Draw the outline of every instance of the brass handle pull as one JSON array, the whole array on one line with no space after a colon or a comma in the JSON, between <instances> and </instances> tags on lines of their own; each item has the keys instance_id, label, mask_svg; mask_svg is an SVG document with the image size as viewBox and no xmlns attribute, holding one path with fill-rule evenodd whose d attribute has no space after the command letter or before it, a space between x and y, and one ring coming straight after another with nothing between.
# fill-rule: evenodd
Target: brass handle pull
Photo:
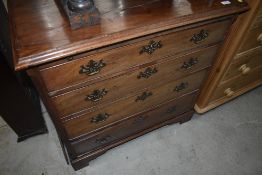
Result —
<instances>
[{"instance_id":1,"label":"brass handle pull","mask_svg":"<svg viewBox=\"0 0 262 175\"><path fill-rule=\"evenodd\" d=\"M96 74L100 72L102 68L106 66L106 63L103 62L103 60L101 60L97 62L93 60L90 60L88 64L86 65L82 65L80 68L79 74L85 74L89 76L95 75Z\"/></svg>"},{"instance_id":2,"label":"brass handle pull","mask_svg":"<svg viewBox=\"0 0 262 175\"><path fill-rule=\"evenodd\" d=\"M139 124L144 122L147 117L148 116L141 116L137 118L131 123L135 124Z\"/></svg>"},{"instance_id":3,"label":"brass handle pull","mask_svg":"<svg viewBox=\"0 0 262 175\"><path fill-rule=\"evenodd\" d=\"M101 100L102 100L102 99L108 92L104 89L100 90L94 90L92 94L88 95L87 96L85 100L88 101L97 102Z\"/></svg>"},{"instance_id":4,"label":"brass handle pull","mask_svg":"<svg viewBox=\"0 0 262 175\"><path fill-rule=\"evenodd\" d=\"M105 136L107 137L100 138L95 140L96 143L99 144L104 144L108 142L109 142L109 140L113 137L109 136Z\"/></svg>"},{"instance_id":5,"label":"brass handle pull","mask_svg":"<svg viewBox=\"0 0 262 175\"><path fill-rule=\"evenodd\" d=\"M244 75L248 74L250 72L251 68L249 66L248 68L246 64L242 64L244 65L240 66L239 71Z\"/></svg>"},{"instance_id":6,"label":"brass handle pull","mask_svg":"<svg viewBox=\"0 0 262 175\"><path fill-rule=\"evenodd\" d=\"M138 96L137 97L135 101L135 102L142 101L146 100L147 98L153 95L153 93L151 92L143 92L142 95Z\"/></svg>"},{"instance_id":7,"label":"brass handle pull","mask_svg":"<svg viewBox=\"0 0 262 175\"><path fill-rule=\"evenodd\" d=\"M177 108L178 107L174 106L170 108L166 111L167 114L171 114L176 112L177 110Z\"/></svg>"},{"instance_id":8,"label":"brass handle pull","mask_svg":"<svg viewBox=\"0 0 262 175\"><path fill-rule=\"evenodd\" d=\"M187 88L189 85L187 82L182 82L181 84L175 87L174 91L179 92Z\"/></svg>"},{"instance_id":9,"label":"brass handle pull","mask_svg":"<svg viewBox=\"0 0 262 175\"><path fill-rule=\"evenodd\" d=\"M262 34L260 34L257 39L257 40L261 45L262 43Z\"/></svg>"},{"instance_id":10,"label":"brass handle pull","mask_svg":"<svg viewBox=\"0 0 262 175\"><path fill-rule=\"evenodd\" d=\"M207 39L209 35L209 32L206 30L201 30L198 34L194 34L192 38L189 40L195 44L197 44Z\"/></svg>"},{"instance_id":11,"label":"brass handle pull","mask_svg":"<svg viewBox=\"0 0 262 175\"><path fill-rule=\"evenodd\" d=\"M231 90L231 88L227 88L224 92L227 97L232 97L234 95L234 91Z\"/></svg>"},{"instance_id":12,"label":"brass handle pull","mask_svg":"<svg viewBox=\"0 0 262 175\"><path fill-rule=\"evenodd\" d=\"M181 69L186 69L186 70L190 69L199 62L198 59L199 58L189 58L191 59L186 62L185 61L181 67Z\"/></svg>"},{"instance_id":13,"label":"brass handle pull","mask_svg":"<svg viewBox=\"0 0 262 175\"><path fill-rule=\"evenodd\" d=\"M90 122L93 123L98 124L96 123L100 123L106 121L109 117L110 115L106 113L102 114L98 114L97 116L93 117L92 117Z\"/></svg>"},{"instance_id":14,"label":"brass handle pull","mask_svg":"<svg viewBox=\"0 0 262 175\"><path fill-rule=\"evenodd\" d=\"M162 48L163 44L162 46L161 41L157 41L157 42L152 40L147 46L143 46L139 53L140 53L140 55L144 53L148 53L150 55L156 51L158 49Z\"/></svg>"},{"instance_id":15,"label":"brass handle pull","mask_svg":"<svg viewBox=\"0 0 262 175\"><path fill-rule=\"evenodd\" d=\"M139 79L144 78L148 79L149 78L153 75L157 73L159 71L155 68L152 68L151 67L147 68L144 72L140 72L138 76L136 77Z\"/></svg>"}]
</instances>

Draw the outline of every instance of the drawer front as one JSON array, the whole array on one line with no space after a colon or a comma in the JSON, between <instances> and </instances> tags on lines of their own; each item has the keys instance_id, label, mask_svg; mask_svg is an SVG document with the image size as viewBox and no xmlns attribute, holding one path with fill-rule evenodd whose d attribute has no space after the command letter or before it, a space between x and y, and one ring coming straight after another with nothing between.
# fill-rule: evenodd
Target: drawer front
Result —
<instances>
[{"instance_id":1,"label":"drawer front","mask_svg":"<svg viewBox=\"0 0 262 175\"><path fill-rule=\"evenodd\" d=\"M247 87L248 85L262 80L262 66L260 66L250 71L250 73L245 76L238 76L225 82L219 85L211 98L210 102L217 100L221 98L229 98L233 97L235 93L243 88Z\"/></svg>"},{"instance_id":2,"label":"drawer front","mask_svg":"<svg viewBox=\"0 0 262 175\"><path fill-rule=\"evenodd\" d=\"M137 91L141 91L141 90L151 86L158 86L192 73L210 66L216 53L218 47L217 46L213 47L207 48L198 52L177 58L154 65L143 68L123 75L112 79L103 81L69 93L52 98L54 105L59 106L58 110L59 116L65 116L83 109L88 108L114 100L125 97L126 96Z\"/></svg>"},{"instance_id":3,"label":"drawer front","mask_svg":"<svg viewBox=\"0 0 262 175\"><path fill-rule=\"evenodd\" d=\"M75 152L74 154L79 155L83 154L92 150L102 147L120 139L122 139L135 134L160 123L165 121L176 117L192 109L197 93L192 93L194 94L189 94L178 99L166 103L160 107L151 111L147 112L141 114L124 121L114 126L106 128L100 132L94 134L89 136L88 138L82 139L82 141L78 141L71 143L72 147Z\"/></svg>"},{"instance_id":4,"label":"drawer front","mask_svg":"<svg viewBox=\"0 0 262 175\"><path fill-rule=\"evenodd\" d=\"M244 52L257 47L261 47L262 45L262 27L258 27L258 28L253 29L250 31L249 32L245 38L243 44L240 48L239 52L238 53Z\"/></svg>"},{"instance_id":5,"label":"drawer front","mask_svg":"<svg viewBox=\"0 0 262 175\"><path fill-rule=\"evenodd\" d=\"M252 26L253 29L261 27L260 28L262 27L262 14L261 16L257 16L257 17L253 25Z\"/></svg>"},{"instance_id":6,"label":"drawer front","mask_svg":"<svg viewBox=\"0 0 262 175\"><path fill-rule=\"evenodd\" d=\"M167 56L175 54L198 47L219 42L224 39L225 34L231 24L231 20L226 20L194 28L163 35L132 44L91 55L78 59L66 62L47 68L40 68L40 73L48 91L52 95L56 94L59 89L69 89L82 83L89 84L98 81L98 79L119 74L129 68L133 68L136 66L151 62Z\"/></svg>"},{"instance_id":7,"label":"drawer front","mask_svg":"<svg viewBox=\"0 0 262 175\"><path fill-rule=\"evenodd\" d=\"M198 89L200 87L201 83L205 76L207 70L204 70L195 74L182 79L177 81L171 82L163 86L153 89L148 89L140 93L128 98L119 100L111 104L102 106L98 106L90 111L87 112L76 118L69 120L64 120L64 125L70 139L78 137L103 128L103 127L107 126L124 119L129 116L137 114L155 107L169 100L180 97L184 94L191 92Z\"/></svg>"},{"instance_id":8,"label":"drawer front","mask_svg":"<svg viewBox=\"0 0 262 175\"><path fill-rule=\"evenodd\" d=\"M262 66L262 48L260 48L258 49L252 50L248 52L246 52L240 55L238 55L230 66L228 70L223 79L223 81L229 80L230 78L241 75L242 76L244 76L254 69L260 66Z\"/></svg>"}]
</instances>

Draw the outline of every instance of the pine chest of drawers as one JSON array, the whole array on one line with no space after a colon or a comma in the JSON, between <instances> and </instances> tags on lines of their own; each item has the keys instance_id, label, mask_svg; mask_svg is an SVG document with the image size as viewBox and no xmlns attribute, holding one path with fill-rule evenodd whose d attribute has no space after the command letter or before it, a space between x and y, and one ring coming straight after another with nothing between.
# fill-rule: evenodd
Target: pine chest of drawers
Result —
<instances>
[{"instance_id":1,"label":"pine chest of drawers","mask_svg":"<svg viewBox=\"0 0 262 175\"><path fill-rule=\"evenodd\" d=\"M262 85L262 15L262 1L251 0L247 0L251 9L246 13L240 15L240 16L234 24L233 29L235 31L230 33L229 39L225 44L218 57L219 61L213 68L208 79L203 87L194 109L199 113L204 113L237 97L257 87Z\"/></svg>"},{"instance_id":2,"label":"pine chest of drawers","mask_svg":"<svg viewBox=\"0 0 262 175\"><path fill-rule=\"evenodd\" d=\"M177 122L182 123L190 120L193 114L193 109L199 90L209 71L227 35L230 31L232 24L239 14L249 9L246 3L233 0L228 4L224 4L217 0L211 1L164 0L160 1L123 0L120 4L114 0L110 1L96 0L95 3L101 14L101 23L95 26L72 30L54 0L37 0L31 1L15 0L9 2L9 7L14 58L14 65L17 71L25 70L30 75L42 98L55 125L66 155L75 169L79 169L86 166L88 162L112 148L160 127Z\"/></svg>"}]
</instances>

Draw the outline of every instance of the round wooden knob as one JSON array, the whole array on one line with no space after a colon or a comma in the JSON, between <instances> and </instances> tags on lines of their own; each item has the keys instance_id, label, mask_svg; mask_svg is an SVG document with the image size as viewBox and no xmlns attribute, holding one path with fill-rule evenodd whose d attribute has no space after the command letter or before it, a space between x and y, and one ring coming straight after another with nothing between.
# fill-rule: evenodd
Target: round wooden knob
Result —
<instances>
[{"instance_id":1,"label":"round wooden knob","mask_svg":"<svg viewBox=\"0 0 262 175\"><path fill-rule=\"evenodd\" d=\"M231 88L227 88L224 92L227 97L232 97L234 95L234 91L231 90Z\"/></svg>"},{"instance_id":2,"label":"round wooden knob","mask_svg":"<svg viewBox=\"0 0 262 175\"><path fill-rule=\"evenodd\" d=\"M245 64L244 64L239 68L239 72L240 70L242 74L245 75L249 73L251 69L250 67L249 67Z\"/></svg>"},{"instance_id":3,"label":"round wooden knob","mask_svg":"<svg viewBox=\"0 0 262 175\"><path fill-rule=\"evenodd\" d=\"M257 39L257 40L261 45L262 43L262 34L260 34Z\"/></svg>"}]
</instances>

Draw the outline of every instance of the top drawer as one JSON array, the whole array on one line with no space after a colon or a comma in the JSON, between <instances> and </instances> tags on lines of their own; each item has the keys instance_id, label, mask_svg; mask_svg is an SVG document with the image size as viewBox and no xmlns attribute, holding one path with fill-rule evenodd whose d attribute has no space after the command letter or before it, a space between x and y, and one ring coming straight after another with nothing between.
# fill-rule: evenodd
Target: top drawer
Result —
<instances>
[{"instance_id":1,"label":"top drawer","mask_svg":"<svg viewBox=\"0 0 262 175\"><path fill-rule=\"evenodd\" d=\"M59 64L50 64L50 66L40 67L40 72L48 91L52 95L56 94L57 91L61 89L71 89L78 86L83 83L88 84L95 82L99 79L119 74L129 68L154 61L160 58L198 47L216 43L222 41L227 30L232 20L225 20L223 21L213 22L213 23L192 28L185 30L166 32L139 39L140 40L131 44L109 50L95 54L90 55L71 61L65 61Z\"/></svg>"}]
</instances>

